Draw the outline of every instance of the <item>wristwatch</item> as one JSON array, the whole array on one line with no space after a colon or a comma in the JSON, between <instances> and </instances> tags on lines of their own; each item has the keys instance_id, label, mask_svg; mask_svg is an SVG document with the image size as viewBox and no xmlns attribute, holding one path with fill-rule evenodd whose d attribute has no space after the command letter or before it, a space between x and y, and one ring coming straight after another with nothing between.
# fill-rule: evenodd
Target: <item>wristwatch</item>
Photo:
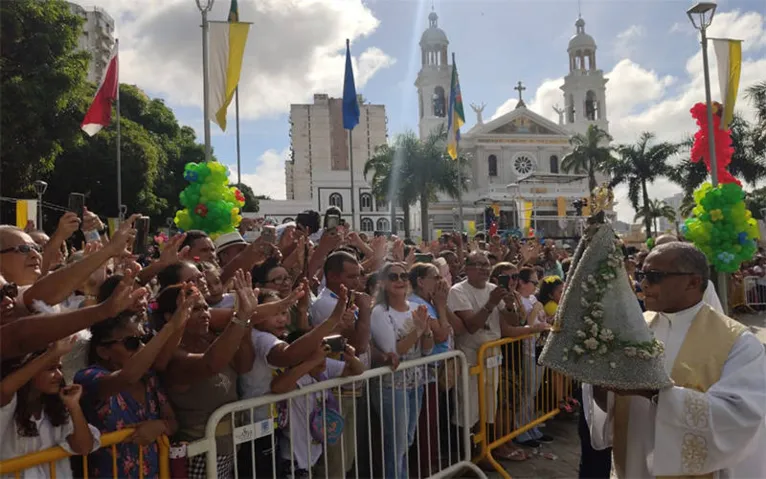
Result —
<instances>
[{"instance_id":1,"label":"wristwatch","mask_svg":"<svg viewBox=\"0 0 766 479\"><path fill-rule=\"evenodd\" d=\"M251 323L251 319L243 320L242 319L238 317L237 313L235 312L232 317L231 322L237 325L244 327L249 327Z\"/></svg>"}]
</instances>

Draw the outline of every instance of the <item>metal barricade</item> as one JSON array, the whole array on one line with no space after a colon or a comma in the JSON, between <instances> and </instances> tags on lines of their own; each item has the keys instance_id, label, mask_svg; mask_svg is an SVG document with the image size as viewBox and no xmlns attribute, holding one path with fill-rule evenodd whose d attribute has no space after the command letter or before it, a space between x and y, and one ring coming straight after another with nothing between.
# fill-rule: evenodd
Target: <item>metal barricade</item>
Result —
<instances>
[{"instance_id":1,"label":"metal barricade","mask_svg":"<svg viewBox=\"0 0 766 479\"><path fill-rule=\"evenodd\" d=\"M43 464L49 464L50 479L56 479L56 462L62 459L74 457L60 446L56 446L30 454L5 460L0 462L0 475L13 474L19 479L23 470ZM125 441L133 435L135 428L126 428L118 431L102 434L101 439L101 449L111 448L113 469L113 475L115 479L122 476L118 471L117 445ZM161 436L157 441L159 452L159 479L170 479L169 452L170 443L166 436ZM143 479L143 446L139 446L139 477ZM83 466L83 478L88 479L88 456L82 456Z\"/></svg>"},{"instance_id":2,"label":"metal barricade","mask_svg":"<svg viewBox=\"0 0 766 479\"><path fill-rule=\"evenodd\" d=\"M207 478L216 478L220 469L233 466L234 478L247 477L254 472L257 477L381 477L397 479L452 476L467 467L483 479L487 476L472 462L469 430L452 426L467 419L468 409L458 407L467 400L469 374L465 355L458 350L400 363L395 372L386 367L369 370L358 376L322 380L281 395L266 395L222 406L208 418L204 439L187 444L188 459L205 454ZM328 434L333 414L344 417L343 429L335 444L329 443ZM233 465L229 456L221 462L219 446L234 451ZM316 423L325 424L321 440L317 440ZM232 421L233 427L222 433L221 422ZM450 413L463 411L463 420Z\"/></svg>"},{"instance_id":3,"label":"metal barricade","mask_svg":"<svg viewBox=\"0 0 766 479\"><path fill-rule=\"evenodd\" d=\"M485 460L491 464L501 476L507 479L511 477L500 463L493 457L493 451L557 415L560 411L561 402L572 396L573 382L565 376L538 365L535 355L537 335L529 335L517 338L505 338L483 344L477 352L477 365L471 368L471 374L477 376L478 402L478 433L474 435L474 443L480 447L474 462Z\"/></svg>"},{"instance_id":4,"label":"metal barricade","mask_svg":"<svg viewBox=\"0 0 766 479\"><path fill-rule=\"evenodd\" d=\"M746 276L742 282L742 290L740 294L744 295L745 305L750 308L756 310L761 310L766 309L766 278L755 276Z\"/></svg>"}]
</instances>

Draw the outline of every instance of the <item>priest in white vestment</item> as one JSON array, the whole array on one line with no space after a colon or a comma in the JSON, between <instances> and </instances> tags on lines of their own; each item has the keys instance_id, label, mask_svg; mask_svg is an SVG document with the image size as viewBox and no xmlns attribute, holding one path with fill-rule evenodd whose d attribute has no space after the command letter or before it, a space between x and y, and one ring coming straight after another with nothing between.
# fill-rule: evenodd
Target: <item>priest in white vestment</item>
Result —
<instances>
[{"instance_id":1,"label":"priest in white vestment","mask_svg":"<svg viewBox=\"0 0 766 479\"><path fill-rule=\"evenodd\" d=\"M722 478L766 478L766 357L763 344L742 325L714 310L702 300L708 282L709 270L705 255L690 243L673 242L655 248L645 260L641 274L647 312L645 316L657 339L665 344L665 365L676 386L660 391L607 391L583 384L584 405L594 449L613 447L614 462L618 477L631 479L676 476Z\"/></svg>"}]
</instances>

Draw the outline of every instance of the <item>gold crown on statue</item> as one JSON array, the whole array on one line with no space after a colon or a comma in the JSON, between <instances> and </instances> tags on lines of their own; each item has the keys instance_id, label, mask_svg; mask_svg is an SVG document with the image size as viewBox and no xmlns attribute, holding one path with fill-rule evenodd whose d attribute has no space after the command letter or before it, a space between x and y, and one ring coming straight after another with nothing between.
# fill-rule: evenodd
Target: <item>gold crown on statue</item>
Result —
<instances>
[{"instance_id":1,"label":"gold crown on statue","mask_svg":"<svg viewBox=\"0 0 766 479\"><path fill-rule=\"evenodd\" d=\"M594 188L591 194L591 210L593 215L603 211L611 210L614 204L614 194L612 189L605 183Z\"/></svg>"}]
</instances>

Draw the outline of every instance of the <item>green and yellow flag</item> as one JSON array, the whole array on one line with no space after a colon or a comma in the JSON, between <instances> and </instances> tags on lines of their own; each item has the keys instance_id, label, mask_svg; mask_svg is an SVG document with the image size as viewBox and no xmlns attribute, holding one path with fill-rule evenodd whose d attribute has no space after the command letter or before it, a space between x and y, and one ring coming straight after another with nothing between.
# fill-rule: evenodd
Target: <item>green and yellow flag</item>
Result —
<instances>
[{"instance_id":1,"label":"green and yellow flag","mask_svg":"<svg viewBox=\"0 0 766 479\"><path fill-rule=\"evenodd\" d=\"M723 115L721 123L721 128L726 129L730 124L733 119L734 110L740 79L742 59L742 41L729 39L711 39L712 41L717 60L720 91L723 108Z\"/></svg>"},{"instance_id":2,"label":"green and yellow flag","mask_svg":"<svg viewBox=\"0 0 766 479\"><path fill-rule=\"evenodd\" d=\"M452 159L456 160L458 156L458 145L460 138L460 127L465 123L465 119L461 93L454 53L452 54L453 65L451 81L450 96L448 119L448 134L447 149L448 153Z\"/></svg>"}]
</instances>

